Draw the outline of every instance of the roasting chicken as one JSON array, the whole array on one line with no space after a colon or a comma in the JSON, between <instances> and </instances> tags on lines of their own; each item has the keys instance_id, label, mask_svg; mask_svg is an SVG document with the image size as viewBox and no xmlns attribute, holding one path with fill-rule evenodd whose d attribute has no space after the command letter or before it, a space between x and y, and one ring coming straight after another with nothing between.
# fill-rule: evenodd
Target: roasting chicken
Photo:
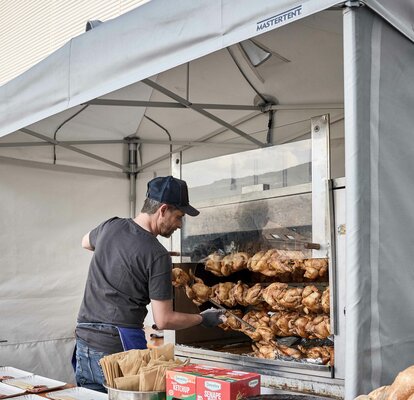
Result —
<instances>
[{"instance_id":1,"label":"roasting chicken","mask_svg":"<svg viewBox=\"0 0 414 400\"><path fill-rule=\"evenodd\" d=\"M262 286L259 284L255 284L255 285L251 287L247 290L245 298L245 302L249 305L255 305L259 304L262 300Z\"/></svg>"},{"instance_id":2,"label":"roasting chicken","mask_svg":"<svg viewBox=\"0 0 414 400\"><path fill-rule=\"evenodd\" d=\"M322 294L321 301L321 305L324 313L330 314L330 291L329 287L327 287Z\"/></svg>"},{"instance_id":3,"label":"roasting chicken","mask_svg":"<svg viewBox=\"0 0 414 400\"><path fill-rule=\"evenodd\" d=\"M288 288L288 289L284 291L283 296L279 299L278 300L278 305L283 309L292 310L296 310L301 308L302 306L302 295L303 289L301 288Z\"/></svg>"},{"instance_id":4,"label":"roasting chicken","mask_svg":"<svg viewBox=\"0 0 414 400\"><path fill-rule=\"evenodd\" d=\"M305 278L307 278L311 280L315 280L319 278L325 277L327 275L328 267L328 260L323 258L319 258L317 259L310 259L304 260Z\"/></svg>"},{"instance_id":5,"label":"roasting chicken","mask_svg":"<svg viewBox=\"0 0 414 400\"><path fill-rule=\"evenodd\" d=\"M277 278L280 282L287 282L291 281L298 282L302 282L305 278L308 280L319 280L327 277L328 267L328 260L323 258L313 259L305 259L305 255L301 251L283 250L271 249L267 251L260 251L250 258L247 264L248 269L254 272L259 272L265 276Z\"/></svg>"},{"instance_id":6,"label":"roasting chicken","mask_svg":"<svg viewBox=\"0 0 414 400\"><path fill-rule=\"evenodd\" d=\"M280 259L280 254L279 256L278 250L272 249L265 252L263 251L256 253L249 261L247 267L254 272L259 272L264 275L268 276L277 277L275 276L282 277L290 274L290 270L289 266L284 264Z\"/></svg>"},{"instance_id":7,"label":"roasting chicken","mask_svg":"<svg viewBox=\"0 0 414 400\"><path fill-rule=\"evenodd\" d=\"M273 340L266 341L262 340L257 342L252 345L253 350L255 354L258 358L274 359L280 357L292 357L296 359L303 358L303 354L297 349L279 344Z\"/></svg>"},{"instance_id":8,"label":"roasting chicken","mask_svg":"<svg viewBox=\"0 0 414 400\"><path fill-rule=\"evenodd\" d=\"M325 315L312 314L304 315L297 312L292 312L280 311L272 314L270 318L269 325L275 336L298 336L303 338L312 339L318 338L324 339L330 336L330 320L329 316Z\"/></svg>"},{"instance_id":9,"label":"roasting chicken","mask_svg":"<svg viewBox=\"0 0 414 400\"><path fill-rule=\"evenodd\" d=\"M243 319L251 325L255 327L259 326L269 326L270 317L269 316L265 311L259 311L254 310L247 312L243 317Z\"/></svg>"},{"instance_id":10,"label":"roasting chicken","mask_svg":"<svg viewBox=\"0 0 414 400\"><path fill-rule=\"evenodd\" d=\"M306 348L302 346L298 346L298 348L290 347L279 344L273 340L266 341L262 340L263 341L258 341L252 344L252 346L255 356L259 358L273 359L281 357L291 357L297 359L305 358L320 359L324 365L329 362L333 366L334 358L334 354L333 347L326 346Z\"/></svg>"},{"instance_id":11,"label":"roasting chicken","mask_svg":"<svg viewBox=\"0 0 414 400\"><path fill-rule=\"evenodd\" d=\"M308 285L303 289L302 296L302 304L304 307L304 312L307 313L311 312L318 313L322 311L321 298L322 296L320 292L315 285Z\"/></svg>"},{"instance_id":12,"label":"roasting chicken","mask_svg":"<svg viewBox=\"0 0 414 400\"><path fill-rule=\"evenodd\" d=\"M284 313L282 312L275 312L270 316L269 325L269 326L272 330L274 334L274 336L283 336L283 332L280 329L277 323L279 319L283 316Z\"/></svg>"},{"instance_id":13,"label":"roasting chicken","mask_svg":"<svg viewBox=\"0 0 414 400\"><path fill-rule=\"evenodd\" d=\"M321 359L323 364L332 363L331 365L333 365L333 356L334 352L333 347L329 346L322 346L306 348L302 346L298 346L298 347L304 355L306 358L317 359Z\"/></svg>"},{"instance_id":14,"label":"roasting chicken","mask_svg":"<svg viewBox=\"0 0 414 400\"><path fill-rule=\"evenodd\" d=\"M299 315L292 323L292 329L294 336L299 336L303 338L313 338L312 334L308 332L306 328L307 328L308 324L312 319L313 318L309 315Z\"/></svg>"},{"instance_id":15,"label":"roasting chicken","mask_svg":"<svg viewBox=\"0 0 414 400\"><path fill-rule=\"evenodd\" d=\"M274 318L272 322L276 325L279 330L281 333L280 337L281 336L293 336L295 332L294 327L294 322L299 316L300 315L296 312L284 312L280 314L278 318Z\"/></svg>"},{"instance_id":16,"label":"roasting chicken","mask_svg":"<svg viewBox=\"0 0 414 400\"><path fill-rule=\"evenodd\" d=\"M249 304L246 300L248 289L249 291L249 286L246 284L242 283L242 281L238 281L237 284L235 284L231 290L231 294L239 305L245 306L249 305Z\"/></svg>"},{"instance_id":17,"label":"roasting chicken","mask_svg":"<svg viewBox=\"0 0 414 400\"><path fill-rule=\"evenodd\" d=\"M244 252L239 252L237 253L233 253L226 256L222 259L221 265L221 271L223 276L227 276L233 273L241 270L247 268L247 263L249 259L249 255Z\"/></svg>"},{"instance_id":18,"label":"roasting chicken","mask_svg":"<svg viewBox=\"0 0 414 400\"><path fill-rule=\"evenodd\" d=\"M275 282L270 285L263 290L262 293L263 300L274 310L280 310L282 309L279 304L280 299L282 298L285 292L288 288L288 284L284 283Z\"/></svg>"},{"instance_id":19,"label":"roasting chicken","mask_svg":"<svg viewBox=\"0 0 414 400\"><path fill-rule=\"evenodd\" d=\"M297 359L303 358L303 355L301 351L297 349L290 347L282 345L278 345L278 349L279 353L280 356L284 356L291 357Z\"/></svg>"},{"instance_id":20,"label":"roasting chicken","mask_svg":"<svg viewBox=\"0 0 414 400\"><path fill-rule=\"evenodd\" d=\"M232 309L231 314L226 312L225 314L226 318L225 322L219 325L219 327L226 331L229 330L239 331L241 328L242 323L233 316L235 315L241 318L243 317L243 312L239 309Z\"/></svg>"},{"instance_id":21,"label":"roasting chicken","mask_svg":"<svg viewBox=\"0 0 414 400\"><path fill-rule=\"evenodd\" d=\"M288 261L289 267L291 271L291 281L299 283L304 281L304 270L303 266L304 260L300 259L294 259Z\"/></svg>"},{"instance_id":22,"label":"roasting chicken","mask_svg":"<svg viewBox=\"0 0 414 400\"><path fill-rule=\"evenodd\" d=\"M190 270L190 277L194 280L194 284L190 286L189 284L185 285L185 291L188 298L192 300L195 304L199 306L207 301L211 296L212 292L212 288L204 284L204 283L201 279L194 276Z\"/></svg>"},{"instance_id":23,"label":"roasting chicken","mask_svg":"<svg viewBox=\"0 0 414 400\"><path fill-rule=\"evenodd\" d=\"M180 268L177 267L172 269L172 282L173 286L178 287L182 287L187 286L190 280L190 277L185 271Z\"/></svg>"},{"instance_id":24,"label":"roasting chicken","mask_svg":"<svg viewBox=\"0 0 414 400\"><path fill-rule=\"evenodd\" d=\"M205 269L213 273L214 275L219 276L223 276L221 270L221 262L224 256L217 252L214 252L208 256L205 262Z\"/></svg>"},{"instance_id":25,"label":"roasting chicken","mask_svg":"<svg viewBox=\"0 0 414 400\"><path fill-rule=\"evenodd\" d=\"M264 251L259 251L251 257L248 261L247 268L255 272L259 272L263 269L266 268L267 260L268 259L264 259L264 255L268 252Z\"/></svg>"},{"instance_id":26,"label":"roasting chicken","mask_svg":"<svg viewBox=\"0 0 414 400\"><path fill-rule=\"evenodd\" d=\"M205 269L211 272L217 276L228 276L235 272L239 271L246 268L249 257L248 253L242 252L232 253L227 255L223 257L220 253L216 252L209 255L205 262Z\"/></svg>"},{"instance_id":27,"label":"roasting chicken","mask_svg":"<svg viewBox=\"0 0 414 400\"><path fill-rule=\"evenodd\" d=\"M233 282L223 282L225 283L220 283L212 287L212 297L215 301L228 307L234 307L237 303L232 290L235 285Z\"/></svg>"},{"instance_id":28,"label":"roasting chicken","mask_svg":"<svg viewBox=\"0 0 414 400\"><path fill-rule=\"evenodd\" d=\"M269 326L270 319L268 315L265 311L254 311L254 310L247 313L243 316L243 320L247 322L251 325L256 328L255 331L251 330L247 325L243 324L242 325L240 330L248 336L255 341L266 340L270 340L273 338L274 334L272 330Z\"/></svg>"},{"instance_id":29,"label":"roasting chicken","mask_svg":"<svg viewBox=\"0 0 414 400\"><path fill-rule=\"evenodd\" d=\"M271 341L260 341L253 343L252 347L254 352L255 356L259 358L271 359L275 359L276 357L276 353L275 351L278 345L277 344L274 340L269 340Z\"/></svg>"},{"instance_id":30,"label":"roasting chicken","mask_svg":"<svg viewBox=\"0 0 414 400\"><path fill-rule=\"evenodd\" d=\"M320 339L324 339L328 337L330 334L330 319L328 316L324 315L318 315L313 318L313 319L309 321L305 328L307 333L309 333L311 337L315 337Z\"/></svg>"}]
</instances>

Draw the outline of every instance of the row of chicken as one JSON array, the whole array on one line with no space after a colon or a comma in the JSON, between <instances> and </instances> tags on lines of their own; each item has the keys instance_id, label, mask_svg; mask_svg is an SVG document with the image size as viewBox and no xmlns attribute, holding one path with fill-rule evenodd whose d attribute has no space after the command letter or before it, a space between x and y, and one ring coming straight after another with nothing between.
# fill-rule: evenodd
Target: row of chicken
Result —
<instances>
[{"instance_id":1,"label":"row of chicken","mask_svg":"<svg viewBox=\"0 0 414 400\"><path fill-rule=\"evenodd\" d=\"M263 341L271 340L277 336L282 337L295 336L308 339L327 339L330 335L330 317L322 314L313 314L305 315L295 312L281 312L269 313L263 310L251 310L244 314L241 310L236 309L226 314L226 321L219 326L225 330L230 330L240 331L247 335L254 341ZM239 318L246 322L242 323Z\"/></svg>"},{"instance_id":2,"label":"row of chicken","mask_svg":"<svg viewBox=\"0 0 414 400\"><path fill-rule=\"evenodd\" d=\"M268 277L272 277L284 282L297 282L323 280L327 279L328 269L328 260L325 258L306 258L305 254L300 251L271 249L266 251L260 251L252 256L245 252L239 252L226 255L219 252L213 253L206 257L205 262L205 269L220 277L227 276L244 269L260 273Z\"/></svg>"},{"instance_id":3,"label":"row of chicken","mask_svg":"<svg viewBox=\"0 0 414 400\"><path fill-rule=\"evenodd\" d=\"M198 306L212 299L225 306L231 308L238 305L245 306L256 306L265 301L265 307L273 311L295 311L307 314L312 313L329 313L330 309L330 297L329 286L323 290L318 289L315 285L308 285L304 287L292 287L285 283L275 282L265 287L260 283L250 286L240 281L236 283L232 282L227 282L219 283L211 287L205 285L202 279L194 276L191 271L188 275L182 268L173 268L173 285L176 287L184 287L187 296Z\"/></svg>"},{"instance_id":4,"label":"row of chicken","mask_svg":"<svg viewBox=\"0 0 414 400\"><path fill-rule=\"evenodd\" d=\"M334 363L334 350L333 346L316 346L308 348L300 345L295 348L279 344L275 340L266 341L262 340L253 344L253 351L255 356L259 358L271 359L287 357L291 357L295 359L313 359L315 360L320 359L323 364L328 364L333 367Z\"/></svg>"},{"instance_id":5,"label":"row of chicken","mask_svg":"<svg viewBox=\"0 0 414 400\"><path fill-rule=\"evenodd\" d=\"M326 339L330 334L330 318L326 315L302 315L296 312L284 312L268 313L264 311L252 310L243 315L242 310L232 310L231 314L227 313L227 317L226 322L218 326L225 330L233 330L240 331L247 335L253 340L252 347L254 356L261 358L272 359L290 357L296 359L310 359L319 360L323 364L327 364L334 365L334 350L333 346L317 346L307 347L303 346L291 347L277 343L274 339L275 336L298 336L308 339ZM236 316L242 319L253 327L251 328L246 324L242 323Z\"/></svg>"}]
</instances>

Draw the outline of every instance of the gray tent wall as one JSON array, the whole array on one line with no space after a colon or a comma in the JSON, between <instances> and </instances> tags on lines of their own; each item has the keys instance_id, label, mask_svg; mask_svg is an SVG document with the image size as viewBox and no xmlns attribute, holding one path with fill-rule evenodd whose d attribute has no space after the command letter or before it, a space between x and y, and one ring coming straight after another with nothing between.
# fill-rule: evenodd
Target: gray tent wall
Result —
<instances>
[{"instance_id":1,"label":"gray tent wall","mask_svg":"<svg viewBox=\"0 0 414 400\"><path fill-rule=\"evenodd\" d=\"M412 215L408 206L412 186L409 181L411 144L409 129L412 125L413 39L411 27L414 5L408 1L395 1L388 4L385 0L365 2L375 13L364 7L347 8L344 17L344 58L347 203L347 299L346 397L350 399L379 385L389 383L398 371L413 362L413 339L410 329L410 262L413 256L409 240ZM74 320L90 255L79 252L75 241L107 215L127 215L127 180L105 172L91 171L89 175L75 174L76 170L57 166L55 172L27 168L12 160L3 158L1 172L2 208L13 211L2 215L2 268L10 278L1 282L1 317L0 338L11 339L8 344L0 346L0 363L33 369L48 376L65 380L70 374L70 367L65 362L73 347L73 321L67 323L67 312ZM33 123L51 137L64 112L69 117L85 102L258 34L257 23L301 6L301 14L291 21L286 19L280 27L334 5L335 1L264 1L257 5L250 1L200 1L190 5L185 1L170 2L154 0L144 6L78 37L26 73L0 88L0 134L24 140L16 131ZM91 111L84 114L84 127L91 127L90 135L100 137L86 118L98 120L100 116ZM149 173L138 180L138 192L142 199ZM44 161L43 150L26 152L29 158ZM48 279L57 264L62 280ZM164 173L169 169L167 159L153 172ZM52 321L60 321L58 329L51 327ZM75 274L78 287L70 287ZM392 29L377 13L398 29ZM68 165L75 165L78 160L68 159ZM24 296L16 295L23 284ZM27 267L34 264L36 275ZM280 25L272 25L265 29L272 30ZM48 311L54 302L53 315Z\"/></svg>"},{"instance_id":2,"label":"gray tent wall","mask_svg":"<svg viewBox=\"0 0 414 400\"><path fill-rule=\"evenodd\" d=\"M347 290L346 327L347 349L345 386L348 398L391 382L399 371L414 363L414 334L412 328L414 313L412 294L414 248L412 244L412 228L414 224L414 216L411 200L414 189L412 175L414 168L413 112L414 108L414 44L369 10L361 8L346 12L344 22L345 53L344 58L350 62L345 64L345 133L347 194Z\"/></svg>"}]
</instances>

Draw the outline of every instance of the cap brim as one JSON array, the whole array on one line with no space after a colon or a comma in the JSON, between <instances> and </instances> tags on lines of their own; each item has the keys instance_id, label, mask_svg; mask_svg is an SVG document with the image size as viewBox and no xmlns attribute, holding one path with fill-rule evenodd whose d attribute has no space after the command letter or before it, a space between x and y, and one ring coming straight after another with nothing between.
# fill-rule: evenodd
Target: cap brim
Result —
<instances>
[{"instance_id":1,"label":"cap brim","mask_svg":"<svg viewBox=\"0 0 414 400\"><path fill-rule=\"evenodd\" d=\"M200 212L196 209L190 205L186 205L188 206L184 206L176 207L186 214L190 215L191 216L195 216L199 215Z\"/></svg>"}]
</instances>

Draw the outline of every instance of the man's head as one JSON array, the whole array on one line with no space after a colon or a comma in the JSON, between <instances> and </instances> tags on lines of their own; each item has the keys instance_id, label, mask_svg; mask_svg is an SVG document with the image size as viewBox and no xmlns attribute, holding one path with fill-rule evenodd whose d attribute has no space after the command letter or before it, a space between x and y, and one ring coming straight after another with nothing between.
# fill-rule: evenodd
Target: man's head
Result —
<instances>
[{"instance_id":1,"label":"man's head","mask_svg":"<svg viewBox=\"0 0 414 400\"><path fill-rule=\"evenodd\" d=\"M167 177L157 177L148 182L147 191L147 198L158 201L160 203L164 203L173 206L182 211L182 212L191 216L197 216L200 212L189 204L188 190L186 182L168 175Z\"/></svg>"},{"instance_id":2,"label":"man's head","mask_svg":"<svg viewBox=\"0 0 414 400\"><path fill-rule=\"evenodd\" d=\"M194 208L189 204L188 197L188 190L185 181L174 178L171 175L166 177L159 177L155 178L148 183L147 197L142 208L141 212L150 215L154 215L154 225L152 231L164 237L170 237L173 232L182 226L182 219L185 214L192 216L198 215L199 211Z\"/></svg>"}]
</instances>

